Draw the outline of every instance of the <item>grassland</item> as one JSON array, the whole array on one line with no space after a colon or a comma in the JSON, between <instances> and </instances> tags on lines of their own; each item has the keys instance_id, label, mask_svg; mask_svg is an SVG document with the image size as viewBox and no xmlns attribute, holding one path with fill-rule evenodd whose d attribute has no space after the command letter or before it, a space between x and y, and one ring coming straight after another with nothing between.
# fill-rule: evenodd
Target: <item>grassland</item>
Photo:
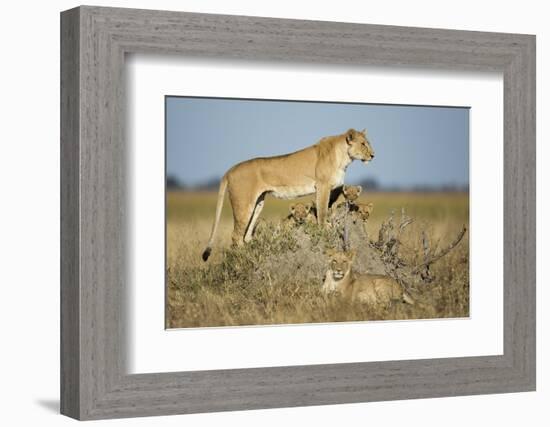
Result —
<instances>
[{"instance_id":1,"label":"grassland","mask_svg":"<svg viewBox=\"0 0 550 427\"><path fill-rule=\"evenodd\" d=\"M285 216L292 201L284 201L267 197L255 240L243 248L230 248L232 217L230 205L226 199L212 257L205 263L200 259L212 226L217 194L206 192L168 192L167 197L167 294L166 324L168 328L348 321L456 317L469 316L469 259L467 235L455 249L432 266L433 281L429 283L418 281L408 284L418 304L411 306L397 302L388 308L372 308L356 302L346 301L336 295L324 295L320 289L326 262L322 253L324 244L322 232L313 227L308 230L283 231L276 225ZM362 201L371 201L376 206L367 226L369 236L376 237L381 224L394 209L399 213L403 207L414 222L403 236L402 252L412 264L421 260L422 255L421 232L428 234L433 249L447 245L464 224L468 226L469 212L468 195L463 193L374 193L362 196ZM355 268L360 271L370 270L367 260Z\"/></svg>"}]
</instances>

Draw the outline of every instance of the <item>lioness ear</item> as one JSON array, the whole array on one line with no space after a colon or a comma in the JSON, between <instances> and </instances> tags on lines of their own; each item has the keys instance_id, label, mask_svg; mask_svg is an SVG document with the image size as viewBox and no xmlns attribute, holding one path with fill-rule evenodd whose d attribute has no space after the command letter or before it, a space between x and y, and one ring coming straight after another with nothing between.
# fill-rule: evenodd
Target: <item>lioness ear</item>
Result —
<instances>
[{"instance_id":1,"label":"lioness ear","mask_svg":"<svg viewBox=\"0 0 550 427\"><path fill-rule=\"evenodd\" d=\"M306 204L305 207L306 212L309 213L310 209L311 209L311 205L310 204Z\"/></svg>"},{"instance_id":2,"label":"lioness ear","mask_svg":"<svg viewBox=\"0 0 550 427\"><path fill-rule=\"evenodd\" d=\"M349 129L346 133L346 141L349 145L350 144L354 137L356 132L354 129Z\"/></svg>"},{"instance_id":3,"label":"lioness ear","mask_svg":"<svg viewBox=\"0 0 550 427\"><path fill-rule=\"evenodd\" d=\"M295 205L293 204L291 205L290 206L290 212L293 213L294 213L295 209Z\"/></svg>"},{"instance_id":4,"label":"lioness ear","mask_svg":"<svg viewBox=\"0 0 550 427\"><path fill-rule=\"evenodd\" d=\"M352 261L354 260L356 255L356 251L355 249L351 249L346 252L346 255L350 261Z\"/></svg>"},{"instance_id":5,"label":"lioness ear","mask_svg":"<svg viewBox=\"0 0 550 427\"><path fill-rule=\"evenodd\" d=\"M367 132L366 128L365 128L360 132L365 136L366 136Z\"/></svg>"},{"instance_id":6,"label":"lioness ear","mask_svg":"<svg viewBox=\"0 0 550 427\"><path fill-rule=\"evenodd\" d=\"M355 187L357 188L357 194L360 195L362 191L362 187L359 185Z\"/></svg>"}]
</instances>

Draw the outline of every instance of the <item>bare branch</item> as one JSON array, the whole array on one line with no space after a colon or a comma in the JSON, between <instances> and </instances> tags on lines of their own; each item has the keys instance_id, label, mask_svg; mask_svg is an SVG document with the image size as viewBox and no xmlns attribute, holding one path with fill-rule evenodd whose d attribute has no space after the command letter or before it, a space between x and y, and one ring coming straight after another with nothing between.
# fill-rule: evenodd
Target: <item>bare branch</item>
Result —
<instances>
[{"instance_id":1,"label":"bare branch","mask_svg":"<svg viewBox=\"0 0 550 427\"><path fill-rule=\"evenodd\" d=\"M422 233L422 242L424 254L424 259L425 263L429 258L430 250L429 242L425 230L423 230Z\"/></svg>"},{"instance_id":2,"label":"bare branch","mask_svg":"<svg viewBox=\"0 0 550 427\"><path fill-rule=\"evenodd\" d=\"M347 199L345 202L345 210L344 219L343 234L342 239L343 237L343 247L344 251L348 251L350 249L349 240L348 218L349 206L349 202Z\"/></svg>"},{"instance_id":3,"label":"bare branch","mask_svg":"<svg viewBox=\"0 0 550 427\"><path fill-rule=\"evenodd\" d=\"M388 239L388 235L389 233L388 228L388 224L385 220L380 227L377 241L374 245L375 247L379 249L383 248L383 247Z\"/></svg>"},{"instance_id":4,"label":"bare branch","mask_svg":"<svg viewBox=\"0 0 550 427\"><path fill-rule=\"evenodd\" d=\"M395 211L393 208L390 212L390 215L388 219L388 230L389 232L393 231L394 227L394 222L393 224L394 219Z\"/></svg>"},{"instance_id":5,"label":"bare branch","mask_svg":"<svg viewBox=\"0 0 550 427\"><path fill-rule=\"evenodd\" d=\"M401 215L401 220L399 228L399 234L401 234L404 229L413 222L413 218L406 216L405 209L406 208L402 208Z\"/></svg>"},{"instance_id":6,"label":"bare branch","mask_svg":"<svg viewBox=\"0 0 550 427\"><path fill-rule=\"evenodd\" d=\"M413 274L418 273L422 268L427 267L444 256L448 254L451 250L459 244L465 234L467 229L465 224L462 229L453 242L449 246L438 253L438 254L430 256L421 264L417 266L413 269ZM425 233L423 239L425 255L429 252L429 247L427 243L427 239L425 239Z\"/></svg>"},{"instance_id":7,"label":"bare branch","mask_svg":"<svg viewBox=\"0 0 550 427\"><path fill-rule=\"evenodd\" d=\"M412 218L408 217L405 221L401 222L399 229L399 236L403 231L404 229L414 221Z\"/></svg>"}]
</instances>

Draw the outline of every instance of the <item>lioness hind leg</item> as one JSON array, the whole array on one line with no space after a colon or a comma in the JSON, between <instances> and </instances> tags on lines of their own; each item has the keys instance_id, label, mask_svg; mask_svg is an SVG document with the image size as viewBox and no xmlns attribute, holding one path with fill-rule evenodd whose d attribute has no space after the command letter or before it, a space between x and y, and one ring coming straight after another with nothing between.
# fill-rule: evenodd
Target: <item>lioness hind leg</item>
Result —
<instances>
[{"instance_id":1,"label":"lioness hind leg","mask_svg":"<svg viewBox=\"0 0 550 427\"><path fill-rule=\"evenodd\" d=\"M232 239L233 245L240 246L245 242L245 236L249 225L252 219L254 211L256 206L257 198L247 201L232 199L233 214L234 220L234 227L232 235Z\"/></svg>"},{"instance_id":2,"label":"lioness hind leg","mask_svg":"<svg viewBox=\"0 0 550 427\"><path fill-rule=\"evenodd\" d=\"M253 232L254 232L255 225L264 205L264 195L261 195L258 199L253 212L252 217L248 225L244 239L244 242L248 242L251 240Z\"/></svg>"}]
</instances>

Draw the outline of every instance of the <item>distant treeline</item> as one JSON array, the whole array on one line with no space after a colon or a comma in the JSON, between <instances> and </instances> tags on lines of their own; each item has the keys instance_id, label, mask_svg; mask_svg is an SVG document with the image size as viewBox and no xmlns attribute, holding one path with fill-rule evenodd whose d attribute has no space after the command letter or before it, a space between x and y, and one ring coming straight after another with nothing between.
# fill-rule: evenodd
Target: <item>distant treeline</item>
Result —
<instances>
[{"instance_id":1,"label":"distant treeline","mask_svg":"<svg viewBox=\"0 0 550 427\"><path fill-rule=\"evenodd\" d=\"M469 192L469 185L450 184L436 185L413 185L409 186L389 185L380 185L378 181L374 178L367 178L352 184L357 185L361 185L364 190L372 192L374 191L387 192L401 192L405 191L420 192ZM191 191L217 191L221 178L217 177L213 177L198 184L192 185L187 185L174 176L167 176L166 181L166 186L168 190Z\"/></svg>"}]
</instances>

